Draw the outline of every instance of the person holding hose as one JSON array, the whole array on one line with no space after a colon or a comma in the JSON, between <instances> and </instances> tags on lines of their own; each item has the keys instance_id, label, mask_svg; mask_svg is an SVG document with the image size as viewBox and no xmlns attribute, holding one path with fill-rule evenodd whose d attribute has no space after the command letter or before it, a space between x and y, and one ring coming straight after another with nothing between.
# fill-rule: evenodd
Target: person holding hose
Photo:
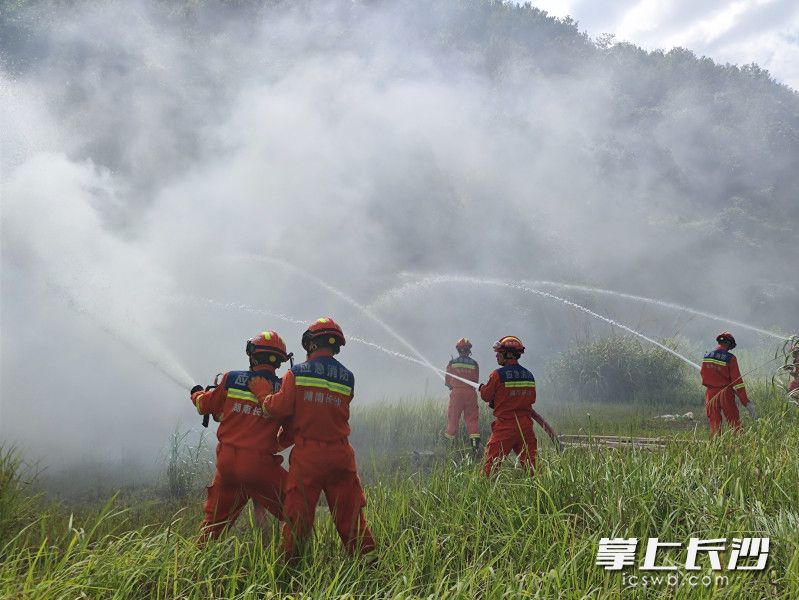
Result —
<instances>
[{"instance_id":1,"label":"person holding hose","mask_svg":"<svg viewBox=\"0 0 799 600\"><path fill-rule=\"evenodd\" d=\"M278 390L281 383L274 371L289 358L282 338L274 331L264 331L246 342L246 353L249 358L249 370L226 372L216 387L206 391L198 384L191 389L191 400L200 415L212 415L220 423L217 431L216 470L212 485L207 490L201 539L216 538L235 521L248 501L252 499L256 505L264 508L278 518L282 518L282 505L287 473L281 466L283 458L276 453L293 444L289 430L263 412L259 402L249 388L249 383L254 377L269 382Z\"/></svg>"},{"instance_id":2,"label":"person holding hose","mask_svg":"<svg viewBox=\"0 0 799 600\"><path fill-rule=\"evenodd\" d=\"M717 345L715 349L705 354L700 371L702 384L706 389L706 413L709 420L710 433L712 437L720 432L722 423L722 413L735 432L740 431L740 418L735 399L736 394L753 419L757 419L753 402L749 400L736 358L730 351L738 345L730 332L723 332L716 337Z\"/></svg>"},{"instance_id":3,"label":"person holding hose","mask_svg":"<svg viewBox=\"0 0 799 600\"><path fill-rule=\"evenodd\" d=\"M476 390L463 381L451 376L452 375L477 383L479 379L479 364L470 356L472 344L467 338L461 338L455 345L458 356L449 361L446 370L445 384L450 390L450 398L448 408L448 421L444 436L451 442L455 441L461 414L463 414L473 453L479 452L480 442L479 425L478 421L479 413Z\"/></svg>"},{"instance_id":4,"label":"person holding hose","mask_svg":"<svg viewBox=\"0 0 799 600\"><path fill-rule=\"evenodd\" d=\"M499 368L492 372L487 383L479 385L480 397L492 407L495 420L491 426L492 432L485 451L484 474L489 477L495 464L513 451L517 454L521 464L529 469L531 476L534 472L537 449L537 441L533 428L533 411L532 406L536 400L536 387L535 380L531 372L519 364L519 359L526 348L517 336L505 336L496 342L493 347Z\"/></svg>"},{"instance_id":5,"label":"person holding hose","mask_svg":"<svg viewBox=\"0 0 799 600\"><path fill-rule=\"evenodd\" d=\"M345 344L345 337L340 327L330 318L320 318L309 326L302 336L302 345L307 353L307 361L295 366L285 374L279 389L268 378L253 378L248 387L260 402L264 412L278 420L292 419L295 444L289 459L289 471L285 494L284 509L286 520L283 527L281 543L285 557L290 560L297 556L303 543L312 531L316 507L320 494L324 493L338 533L350 554L367 553L375 549L375 543L362 512L367 502L357 473L354 451L349 442L349 408L354 395L354 375L334 357Z\"/></svg>"},{"instance_id":6,"label":"person holding hose","mask_svg":"<svg viewBox=\"0 0 799 600\"><path fill-rule=\"evenodd\" d=\"M788 388L788 398L795 403L799 398L799 343L792 345L790 352L792 359L792 365L789 371L789 375L791 378Z\"/></svg>"}]
</instances>

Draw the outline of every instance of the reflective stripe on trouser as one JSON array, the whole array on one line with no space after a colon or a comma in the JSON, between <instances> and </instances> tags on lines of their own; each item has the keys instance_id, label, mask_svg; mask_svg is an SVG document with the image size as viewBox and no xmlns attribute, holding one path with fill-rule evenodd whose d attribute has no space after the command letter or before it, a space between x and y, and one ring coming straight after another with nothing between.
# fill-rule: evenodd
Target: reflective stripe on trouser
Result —
<instances>
[{"instance_id":1,"label":"reflective stripe on trouser","mask_svg":"<svg viewBox=\"0 0 799 600\"><path fill-rule=\"evenodd\" d=\"M492 433L485 450L485 458L484 473L489 476L495 463L508 455L511 451L515 452L523 466L528 467L532 476L534 469L537 450L537 440L533 430L532 418L528 416L519 416L518 419L496 420L491 424Z\"/></svg>"},{"instance_id":2,"label":"reflective stripe on trouser","mask_svg":"<svg viewBox=\"0 0 799 600\"><path fill-rule=\"evenodd\" d=\"M205 518L202 525L202 538L217 537L227 528L233 524L250 498L280 519L282 515L283 492L287 478L287 472L281 467L282 457L259 451L239 449L229 445L219 444L217 448L217 457L216 472L212 485L207 488L207 498L204 506Z\"/></svg>"},{"instance_id":3,"label":"reflective stripe on trouser","mask_svg":"<svg viewBox=\"0 0 799 600\"><path fill-rule=\"evenodd\" d=\"M732 428L736 431L740 429L740 418L738 408L733 390L729 387L721 388L712 388L708 387L706 390L706 412L709 422L711 435L720 431L722 423L722 413Z\"/></svg>"},{"instance_id":4,"label":"reflective stripe on trouser","mask_svg":"<svg viewBox=\"0 0 799 600\"><path fill-rule=\"evenodd\" d=\"M448 421L446 431L447 437L453 437L457 434L460 417L463 413L467 431L472 436L479 433L479 426L478 422L479 412L477 401L477 396L475 390L456 390L451 391L448 409Z\"/></svg>"},{"instance_id":5,"label":"reflective stripe on trouser","mask_svg":"<svg viewBox=\"0 0 799 600\"><path fill-rule=\"evenodd\" d=\"M354 451L347 441L327 443L298 439L290 457L289 474L286 487L284 506L286 518L282 533L283 552L289 557L296 555L299 547L312 531L316 507L320 494L324 493L337 530L347 551L352 554L369 552L375 549L375 542L364 518L363 511L366 501L356 469Z\"/></svg>"}]
</instances>

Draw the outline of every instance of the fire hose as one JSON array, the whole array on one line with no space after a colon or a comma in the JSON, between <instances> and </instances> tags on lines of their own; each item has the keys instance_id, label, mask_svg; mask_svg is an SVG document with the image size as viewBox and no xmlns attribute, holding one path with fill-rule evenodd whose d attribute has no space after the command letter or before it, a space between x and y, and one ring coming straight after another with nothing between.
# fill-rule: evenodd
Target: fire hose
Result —
<instances>
[{"instance_id":1,"label":"fire hose","mask_svg":"<svg viewBox=\"0 0 799 600\"><path fill-rule=\"evenodd\" d=\"M206 392L210 391L218 387L219 380L222 375L221 373L216 375L213 384L205 387L204 390ZM210 419L210 413L208 414L204 414L202 420L202 426L207 429ZM214 420L218 422L219 420L214 415Z\"/></svg>"}]
</instances>

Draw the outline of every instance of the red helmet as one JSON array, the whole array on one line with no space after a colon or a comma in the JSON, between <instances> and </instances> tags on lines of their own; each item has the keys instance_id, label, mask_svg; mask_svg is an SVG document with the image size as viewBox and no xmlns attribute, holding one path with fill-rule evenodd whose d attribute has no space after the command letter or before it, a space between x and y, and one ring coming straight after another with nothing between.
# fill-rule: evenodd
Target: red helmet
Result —
<instances>
[{"instance_id":1,"label":"red helmet","mask_svg":"<svg viewBox=\"0 0 799 600\"><path fill-rule=\"evenodd\" d=\"M496 352L512 352L520 355L524 352L525 348L523 344L519 338L515 336L505 336L501 338L494 344L493 349Z\"/></svg>"},{"instance_id":2,"label":"red helmet","mask_svg":"<svg viewBox=\"0 0 799 600\"><path fill-rule=\"evenodd\" d=\"M312 341L321 337L326 336L325 342L329 345L345 346L346 342L342 329L332 318L326 317L318 319L309 325L308 329L304 332L301 340L303 348L308 351Z\"/></svg>"},{"instance_id":3,"label":"red helmet","mask_svg":"<svg viewBox=\"0 0 799 600\"><path fill-rule=\"evenodd\" d=\"M271 355L268 360L272 363L288 361L288 355L286 351L286 345L278 333L274 331L264 331L247 341L246 348L246 352L247 356L262 352L270 353Z\"/></svg>"},{"instance_id":4,"label":"red helmet","mask_svg":"<svg viewBox=\"0 0 799 600\"><path fill-rule=\"evenodd\" d=\"M472 347L472 344L469 339L464 337L464 338L459 339L456 343L455 347L458 352L466 351L470 351Z\"/></svg>"},{"instance_id":5,"label":"red helmet","mask_svg":"<svg viewBox=\"0 0 799 600\"><path fill-rule=\"evenodd\" d=\"M736 342L734 336L729 332L726 331L719 334L716 338L717 343L722 344L726 344L728 347L728 349L732 349L736 347Z\"/></svg>"}]
</instances>

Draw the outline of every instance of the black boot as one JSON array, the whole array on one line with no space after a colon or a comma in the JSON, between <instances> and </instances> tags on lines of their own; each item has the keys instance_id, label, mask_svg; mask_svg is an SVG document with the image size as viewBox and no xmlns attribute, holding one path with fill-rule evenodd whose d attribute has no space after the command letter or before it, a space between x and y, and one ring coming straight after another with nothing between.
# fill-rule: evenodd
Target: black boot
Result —
<instances>
[{"instance_id":1,"label":"black boot","mask_svg":"<svg viewBox=\"0 0 799 600\"><path fill-rule=\"evenodd\" d=\"M471 450L471 454L474 459L478 459L480 455L481 450L480 445L481 440L479 436L471 436L470 438Z\"/></svg>"}]
</instances>

